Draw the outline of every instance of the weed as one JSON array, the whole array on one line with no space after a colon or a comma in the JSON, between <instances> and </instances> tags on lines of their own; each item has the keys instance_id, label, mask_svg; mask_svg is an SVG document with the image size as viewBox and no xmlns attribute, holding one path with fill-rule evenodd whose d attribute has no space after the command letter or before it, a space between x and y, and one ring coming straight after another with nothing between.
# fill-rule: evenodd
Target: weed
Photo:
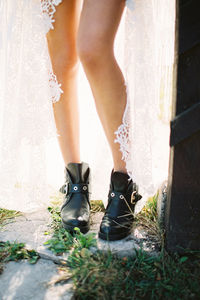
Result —
<instances>
[{"instance_id":1,"label":"weed","mask_svg":"<svg viewBox=\"0 0 200 300\"><path fill-rule=\"evenodd\" d=\"M54 232L51 240L48 244L54 253L59 254L70 250L67 263L67 267L62 267L62 276L59 281L64 282L72 278L74 283L75 296L73 297L77 300L87 299L110 300L148 299L153 300L162 299L166 300L189 299L200 299L200 252L186 252L181 256L177 254L173 255L169 255L164 249L161 241L162 236L157 217L157 195L149 200L144 208L136 217L136 223L141 226L160 243L161 250L158 256L149 256L146 252L141 249L132 257L128 257L118 258L110 252L104 253L97 251L93 254L90 247L96 245L96 241L93 236L81 234L78 228L74 236L70 235L67 231L62 228L59 209L54 207L49 208L52 218L51 228Z\"/></svg>"},{"instance_id":2,"label":"weed","mask_svg":"<svg viewBox=\"0 0 200 300\"><path fill-rule=\"evenodd\" d=\"M22 259L26 259L32 264L36 263L39 258L39 256L35 250L31 250L25 249L25 244L23 243L17 243L15 242L11 243L8 241L6 242L0 242L0 274L3 270L3 263L10 261L17 261Z\"/></svg>"},{"instance_id":3,"label":"weed","mask_svg":"<svg viewBox=\"0 0 200 300\"><path fill-rule=\"evenodd\" d=\"M3 265L4 263L12 260L16 261L22 259L27 259L31 263L35 263L38 259L39 257L37 253L33 250L29 250L25 249L25 245L21 243L11 243L8 241L6 242L0 242L0 275L3 271ZM22 213L18 211L4 209L0 208L0 227L6 225L7 221L14 218L19 216L23 214Z\"/></svg>"},{"instance_id":4,"label":"weed","mask_svg":"<svg viewBox=\"0 0 200 300\"><path fill-rule=\"evenodd\" d=\"M101 212L105 212L105 210L103 202L100 200L92 200L91 202L90 200L91 208L91 213Z\"/></svg>"},{"instance_id":5,"label":"weed","mask_svg":"<svg viewBox=\"0 0 200 300\"><path fill-rule=\"evenodd\" d=\"M146 203L144 207L141 211L135 218L135 227L142 227L148 235L150 240L156 245L158 249L162 247L164 243L164 233L159 224L157 212L157 203L158 195L157 193L154 197L150 198L149 199Z\"/></svg>"},{"instance_id":6,"label":"weed","mask_svg":"<svg viewBox=\"0 0 200 300\"><path fill-rule=\"evenodd\" d=\"M91 247L96 245L96 241L93 233L88 233L90 234L85 235L80 232L79 228L75 228L75 234L71 235L66 229L64 229L61 223L60 210L58 207L49 207L48 209L51 214L52 218L51 228L53 229L53 234L51 239L50 239L43 244L48 245L48 248L57 255L59 255L65 252L69 252L70 250L75 251L81 251L81 249L88 249Z\"/></svg>"},{"instance_id":7,"label":"weed","mask_svg":"<svg viewBox=\"0 0 200 300\"><path fill-rule=\"evenodd\" d=\"M59 192L57 192L53 193L50 197L51 201L50 200L51 205L55 207L56 206L60 206L62 204L63 200L63 193Z\"/></svg>"},{"instance_id":8,"label":"weed","mask_svg":"<svg viewBox=\"0 0 200 300\"><path fill-rule=\"evenodd\" d=\"M11 219L21 215L21 212L16 211L12 210L9 210L0 208L0 226L6 225L5 224L8 219Z\"/></svg>"},{"instance_id":9,"label":"weed","mask_svg":"<svg viewBox=\"0 0 200 300\"><path fill-rule=\"evenodd\" d=\"M109 300L122 299L198 299L200 291L199 283L200 277L200 264L198 255L192 257L191 261L188 263L188 259L177 256L172 257L163 252L157 257L148 255L141 250L136 252L136 256L131 258L125 257L121 259L117 258L110 253L106 254L100 253L90 256L85 259L81 257L74 262L70 264L72 277L74 282L75 290L75 299L104 299Z\"/></svg>"},{"instance_id":10,"label":"weed","mask_svg":"<svg viewBox=\"0 0 200 300\"><path fill-rule=\"evenodd\" d=\"M132 257L128 257L118 258L110 252L107 253L97 252L93 255L90 251L85 253L81 250L72 252L68 260L69 269L67 271L68 279L70 271L74 283L75 293L75 299L79 300L84 299L90 300L91 299L113 300L118 299L173 299L199 299L200 291L200 252L185 252L184 256L174 255L169 255L164 249L160 240L162 232L159 227L157 216L157 195L148 201L144 208L137 217L137 223L142 226L161 243L161 250L159 256L149 256L146 252L141 249Z\"/></svg>"}]
</instances>

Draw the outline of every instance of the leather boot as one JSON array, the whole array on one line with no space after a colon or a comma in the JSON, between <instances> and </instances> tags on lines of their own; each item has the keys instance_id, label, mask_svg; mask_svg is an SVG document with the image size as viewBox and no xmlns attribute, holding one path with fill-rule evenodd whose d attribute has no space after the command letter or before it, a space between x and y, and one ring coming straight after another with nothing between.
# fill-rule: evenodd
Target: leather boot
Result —
<instances>
[{"instance_id":1,"label":"leather boot","mask_svg":"<svg viewBox=\"0 0 200 300\"><path fill-rule=\"evenodd\" d=\"M59 190L65 194L65 198L64 203L61 208L61 218L63 227L71 232L74 232L74 228L78 227L82 233L88 232L90 227L90 213L89 190L89 184L90 170L88 164L84 163L69 163L65 169L66 171L66 182L64 186Z\"/></svg>"},{"instance_id":2,"label":"leather boot","mask_svg":"<svg viewBox=\"0 0 200 300\"><path fill-rule=\"evenodd\" d=\"M111 177L110 188L108 196L108 204L106 208L105 214L100 225L99 238L106 240L112 241L119 240L124 238L130 234L132 229L134 218L134 211L135 205L138 200L142 198L138 193L136 185L127 174L119 172L112 172Z\"/></svg>"}]
</instances>

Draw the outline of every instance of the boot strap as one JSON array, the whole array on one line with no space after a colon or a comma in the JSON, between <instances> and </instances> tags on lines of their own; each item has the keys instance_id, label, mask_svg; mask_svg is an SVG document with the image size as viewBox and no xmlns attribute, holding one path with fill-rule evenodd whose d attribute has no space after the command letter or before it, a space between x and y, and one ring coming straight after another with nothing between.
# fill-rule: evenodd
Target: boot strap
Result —
<instances>
[{"instance_id":1,"label":"boot strap","mask_svg":"<svg viewBox=\"0 0 200 300\"><path fill-rule=\"evenodd\" d=\"M113 190L109 192L109 197L110 201L111 199L116 197L122 200L125 200L123 199L127 200L126 198L127 194L125 197L123 193L114 191L115 190ZM131 195L130 202L132 204L134 204L142 198L143 197L139 194L138 194L137 190L134 190Z\"/></svg>"},{"instance_id":2,"label":"boot strap","mask_svg":"<svg viewBox=\"0 0 200 300\"><path fill-rule=\"evenodd\" d=\"M76 184L66 183L65 186L65 190L66 194L73 193L84 193L86 194L90 192L89 189L89 184L81 183Z\"/></svg>"}]
</instances>

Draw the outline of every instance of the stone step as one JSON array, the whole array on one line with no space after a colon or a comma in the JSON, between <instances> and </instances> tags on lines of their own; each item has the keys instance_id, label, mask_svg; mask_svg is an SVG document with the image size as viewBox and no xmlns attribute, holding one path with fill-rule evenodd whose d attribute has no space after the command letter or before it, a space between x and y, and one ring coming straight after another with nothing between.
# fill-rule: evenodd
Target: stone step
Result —
<instances>
[{"instance_id":1,"label":"stone step","mask_svg":"<svg viewBox=\"0 0 200 300\"><path fill-rule=\"evenodd\" d=\"M34 213L27 213L21 216L17 217L12 221L8 223L0 229L0 241L8 241L12 242L16 241L25 243L27 248L36 250L39 254L41 258L45 259L49 259L57 263L62 263L67 260L68 255L69 254L65 253L61 256L55 256L44 244L51 236L43 234L49 230L49 225L51 221L51 216L47 210L42 210ZM98 249L102 251L110 251L115 254L119 256L130 256L134 255L135 251L143 247L144 250L153 255L157 254L154 243L150 240L146 232L138 227L134 228L132 234L124 239L119 241L109 242L98 239L98 232L100 223L103 216L103 212L99 212L92 215L91 226L90 232L94 232L96 234L97 242L97 248L90 249L95 252Z\"/></svg>"}]
</instances>

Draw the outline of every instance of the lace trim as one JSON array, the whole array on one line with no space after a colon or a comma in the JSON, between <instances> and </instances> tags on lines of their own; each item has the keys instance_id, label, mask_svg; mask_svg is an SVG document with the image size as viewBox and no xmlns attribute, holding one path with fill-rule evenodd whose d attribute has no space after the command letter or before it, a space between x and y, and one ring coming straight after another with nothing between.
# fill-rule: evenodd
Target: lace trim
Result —
<instances>
[{"instance_id":1,"label":"lace trim","mask_svg":"<svg viewBox=\"0 0 200 300\"><path fill-rule=\"evenodd\" d=\"M120 145L120 150L122 154L122 160L124 160L126 164L126 168L129 175L130 176L132 177L132 173L131 154L131 144L130 129L131 125L130 112L130 104L129 99L128 86L126 85L127 102L126 105L125 110L123 114L122 123L115 132L116 138L114 141L115 143L119 143Z\"/></svg>"},{"instance_id":2,"label":"lace trim","mask_svg":"<svg viewBox=\"0 0 200 300\"><path fill-rule=\"evenodd\" d=\"M45 31L47 34L50 29L54 29L53 22L54 24L55 20L54 18L53 20L54 14L56 11L56 6L57 6L63 1L61 0L41 0L41 7L44 21ZM49 82L51 93L51 101L54 103L58 102L63 91L61 88L61 85L62 84L58 83L56 75L53 73L52 68L51 61L49 57L50 63L49 78Z\"/></svg>"},{"instance_id":3,"label":"lace trim","mask_svg":"<svg viewBox=\"0 0 200 300\"><path fill-rule=\"evenodd\" d=\"M60 99L61 93L62 95L63 91L61 88L61 84L59 83L58 83L56 75L51 71L49 74L49 80L50 86L52 93L51 92L52 96L52 102L55 103L59 101Z\"/></svg>"},{"instance_id":4,"label":"lace trim","mask_svg":"<svg viewBox=\"0 0 200 300\"><path fill-rule=\"evenodd\" d=\"M122 154L122 160L124 160L126 164L126 168L128 173L131 178L132 176L132 167L131 144L131 128L130 107L130 97L128 89L128 84L126 83L125 85L126 87L127 101L125 109L122 120L122 123L115 132L116 137L117 138L113 141L120 144L120 150ZM126 0L126 7L131 11L135 10L134 9L134 1L132 0Z\"/></svg>"},{"instance_id":5,"label":"lace trim","mask_svg":"<svg viewBox=\"0 0 200 300\"><path fill-rule=\"evenodd\" d=\"M61 0L41 0L41 5L44 18L45 21L46 33L51 29L54 29L53 23L56 21L53 18L54 14L56 10L56 6L57 6L63 1Z\"/></svg>"}]
</instances>

